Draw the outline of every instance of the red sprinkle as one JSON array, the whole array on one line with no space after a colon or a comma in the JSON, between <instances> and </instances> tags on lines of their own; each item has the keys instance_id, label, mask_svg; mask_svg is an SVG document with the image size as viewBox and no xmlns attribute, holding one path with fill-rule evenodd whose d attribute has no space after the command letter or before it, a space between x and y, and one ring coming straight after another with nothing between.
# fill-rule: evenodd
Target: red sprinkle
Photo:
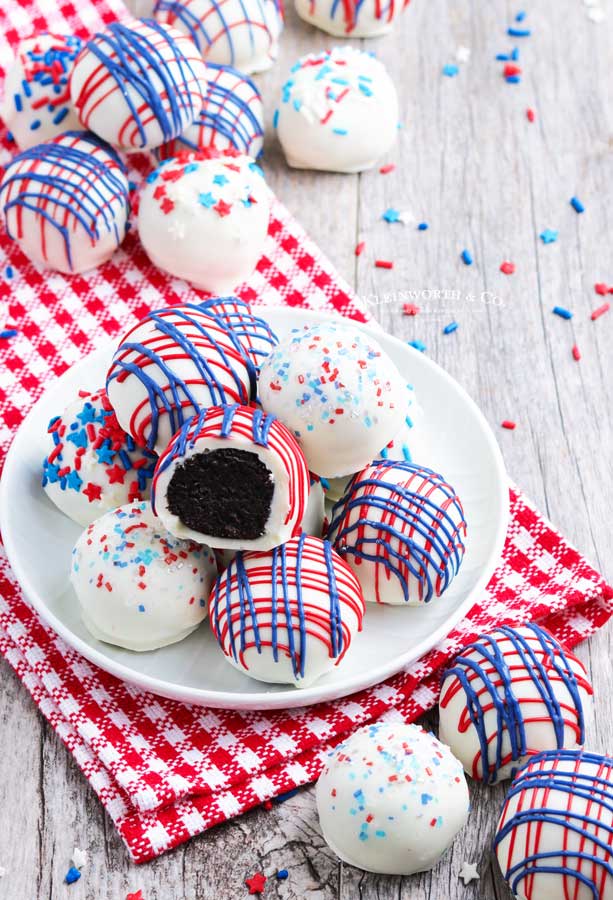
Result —
<instances>
[{"instance_id":1,"label":"red sprinkle","mask_svg":"<svg viewBox=\"0 0 613 900\"><path fill-rule=\"evenodd\" d=\"M579 361L581 358L581 354L579 349L577 345L574 345L572 349L572 355L574 360Z\"/></svg>"},{"instance_id":2,"label":"red sprinkle","mask_svg":"<svg viewBox=\"0 0 613 900\"><path fill-rule=\"evenodd\" d=\"M594 321L606 313L610 310L610 302L605 302L591 313L591 320Z\"/></svg>"},{"instance_id":3,"label":"red sprinkle","mask_svg":"<svg viewBox=\"0 0 613 900\"><path fill-rule=\"evenodd\" d=\"M415 316L420 312L420 308L414 304L410 303L405 303L403 306L403 314L409 316Z\"/></svg>"},{"instance_id":4,"label":"red sprinkle","mask_svg":"<svg viewBox=\"0 0 613 900\"><path fill-rule=\"evenodd\" d=\"M516 428L516 424L514 421L510 420L503 420L501 423L502 427L508 430L513 430Z\"/></svg>"},{"instance_id":5,"label":"red sprinkle","mask_svg":"<svg viewBox=\"0 0 613 900\"><path fill-rule=\"evenodd\" d=\"M522 71L520 67L511 63L507 63L504 67L503 72L505 78L515 76L520 75Z\"/></svg>"},{"instance_id":6,"label":"red sprinkle","mask_svg":"<svg viewBox=\"0 0 613 900\"><path fill-rule=\"evenodd\" d=\"M610 289L607 284L603 283L598 283L594 285L595 291L598 295L604 296L608 294Z\"/></svg>"},{"instance_id":7,"label":"red sprinkle","mask_svg":"<svg viewBox=\"0 0 613 900\"><path fill-rule=\"evenodd\" d=\"M390 163L380 167L379 172L382 174L387 174L395 170L396 166L395 164L391 163Z\"/></svg>"},{"instance_id":8,"label":"red sprinkle","mask_svg":"<svg viewBox=\"0 0 613 900\"><path fill-rule=\"evenodd\" d=\"M533 109L529 107L526 111L526 115L529 122L531 122L531 123L535 121L535 113Z\"/></svg>"},{"instance_id":9,"label":"red sprinkle","mask_svg":"<svg viewBox=\"0 0 613 900\"><path fill-rule=\"evenodd\" d=\"M366 242L362 241L356 245L355 250L355 256L360 256L364 250L365 248L365 243Z\"/></svg>"},{"instance_id":10,"label":"red sprinkle","mask_svg":"<svg viewBox=\"0 0 613 900\"><path fill-rule=\"evenodd\" d=\"M504 261L500 267L500 271L506 275L512 275L515 271L515 264L509 261Z\"/></svg>"},{"instance_id":11,"label":"red sprinkle","mask_svg":"<svg viewBox=\"0 0 613 900\"><path fill-rule=\"evenodd\" d=\"M393 269L394 264L393 261L379 259L375 261L375 267L385 269Z\"/></svg>"}]
</instances>

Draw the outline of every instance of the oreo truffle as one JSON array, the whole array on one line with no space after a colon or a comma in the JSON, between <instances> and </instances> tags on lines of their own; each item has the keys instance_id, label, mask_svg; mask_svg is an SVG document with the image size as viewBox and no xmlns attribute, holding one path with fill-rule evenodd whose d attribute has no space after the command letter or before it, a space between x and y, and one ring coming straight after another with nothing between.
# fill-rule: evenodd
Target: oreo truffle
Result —
<instances>
[{"instance_id":1,"label":"oreo truffle","mask_svg":"<svg viewBox=\"0 0 613 900\"><path fill-rule=\"evenodd\" d=\"M288 429L274 417L254 408L237 405L204 408L175 434L156 466L152 491L153 508L168 530L177 537L192 539L216 548L233 550L250 549L267 550L287 540L300 530L309 494L309 474L303 453Z\"/></svg>"}]
</instances>

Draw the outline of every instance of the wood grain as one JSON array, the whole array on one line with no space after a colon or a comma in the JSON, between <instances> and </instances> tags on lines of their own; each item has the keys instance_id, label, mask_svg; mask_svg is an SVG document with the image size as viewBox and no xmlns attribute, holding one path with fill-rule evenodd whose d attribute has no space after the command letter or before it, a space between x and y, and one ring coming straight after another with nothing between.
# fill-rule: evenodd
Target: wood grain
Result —
<instances>
[{"instance_id":1,"label":"wood grain","mask_svg":"<svg viewBox=\"0 0 613 900\"><path fill-rule=\"evenodd\" d=\"M507 85L493 56L512 47L505 30L517 8L500 0L459 4L436 0L414 0L393 35L363 45L376 50L397 80L404 127L391 158L398 168L384 177L376 170L356 177L288 171L269 128L264 166L271 184L386 328L403 339L423 339L429 353L469 390L497 432L510 474L585 555L613 580L612 476L613 440L613 314L591 323L588 313L602 301L593 291L595 281L613 281L610 247L613 130L610 80L613 58L612 23L592 24L580 0L533 0L528 9L532 37L520 43L523 83ZM145 867L133 867L114 829L64 747L39 714L5 662L0 665L0 863L8 872L0 882L0 898L15 900L119 898L140 887L146 900L235 900L247 894L242 880L259 868L272 875L264 896L289 900L457 900L507 900L510 896L491 861L489 848L504 790L471 786L474 811L463 833L433 872L410 878L375 877L338 863L319 835L311 788L269 812L259 809L212 831ZM607 712L613 692L613 629L609 626L578 650L594 680L598 711L588 726L589 747L613 753L613 722ZM290 8L279 64L260 79L269 125L281 83L298 54L329 46L333 40L300 22ZM62 884L74 845L88 849L91 861L73 888ZM380 221L387 206L407 210L430 226L428 232ZM472 48L471 59L454 79L440 75L460 44ZM482 881L464 887L457 875L464 859L479 863ZM404 291L417 291L421 313L412 319L401 315ZM558 243L544 246L537 235L546 227L560 230ZM587 212L579 217L567 203L574 193L581 197ZM575 312L570 323L551 314L556 303ZM373 268L377 256L394 260L392 272ZM498 271L503 259L516 262L516 273L509 277ZM358 235L367 242L365 254L356 260L354 248ZM507 417L518 421L515 432L503 431L498 424ZM443 326L454 319L460 325L454 335L442 335ZM475 263L464 267L459 254L466 246ZM276 882L275 869L288 868L289 880ZM524 115L528 105L537 111L534 125ZM581 348L580 363L570 356L574 342ZM438 300L424 291L449 293Z\"/></svg>"}]
</instances>

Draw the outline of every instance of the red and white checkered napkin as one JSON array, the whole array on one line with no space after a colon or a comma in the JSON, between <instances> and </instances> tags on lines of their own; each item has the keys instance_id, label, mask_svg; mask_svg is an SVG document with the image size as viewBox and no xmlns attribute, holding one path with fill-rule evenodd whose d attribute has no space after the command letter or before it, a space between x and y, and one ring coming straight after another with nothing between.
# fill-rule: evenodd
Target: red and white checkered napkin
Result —
<instances>
[{"instance_id":1,"label":"red and white checkered napkin","mask_svg":"<svg viewBox=\"0 0 613 900\"><path fill-rule=\"evenodd\" d=\"M415 665L378 686L345 699L311 708L265 714L201 709L142 692L94 667L65 645L25 603L0 548L0 648L54 728L60 734L116 824L136 862L145 862L210 827L317 776L326 749L357 726L382 715L400 715L411 721L434 704L441 669L453 653L480 632L498 624L538 620L571 646L599 628L613 614L613 592L595 570L559 536L519 494L513 491L511 521L502 562L476 607L448 638ZM151 307L198 298L198 293L152 268L132 232L112 261L92 275L71 277L39 273L4 235L0 235L0 328L15 324L20 334L0 347L0 466L13 432L48 380L57 376L107 335L116 336ZM239 293L250 301L340 312L362 321L366 318L336 273L284 208L276 203L264 256L253 279ZM95 29L121 11L120 0L89 0L85 3L4 0L0 8L0 68L7 63L7 49L28 33L51 28L60 31Z\"/></svg>"}]
</instances>

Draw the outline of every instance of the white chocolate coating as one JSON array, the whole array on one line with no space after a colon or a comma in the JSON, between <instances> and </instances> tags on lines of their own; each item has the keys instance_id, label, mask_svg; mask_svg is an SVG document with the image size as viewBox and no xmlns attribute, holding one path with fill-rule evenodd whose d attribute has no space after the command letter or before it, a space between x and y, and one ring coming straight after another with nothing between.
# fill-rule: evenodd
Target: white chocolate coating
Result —
<instances>
[{"instance_id":1,"label":"white chocolate coating","mask_svg":"<svg viewBox=\"0 0 613 900\"><path fill-rule=\"evenodd\" d=\"M210 627L228 661L240 671L259 681L308 686L341 663L355 634L361 629L364 605L359 584L350 570L326 542L303 534L267 552L238 553L217 581L209 600Z\"/></svg>"},{"instance_id":2,"label":"white chocolate coating","mask_svg":"<svg viewBox=\"0 0 613 900\"><path fill-rule=\"evenodd\" d=\"M69 79L71 68L81 48L82 40L74 36L44 33L22 40L18 47L15 60L7 71L4 83L4 97L0 110L0 116L11 133L19 149L24 150L51 139L66 131L79 128L79 122L70 102Z\"/></svg>"},{"instance_id":3,"label":"white chocolate coating","mask_svg":"<svg viewBox=\"0 0 613 900\"><path fill-rule=\"evenodd\" d=\"M592 688L582 663L575 655L564 649L554 637L534 623L515 628L505 627L482 636L463 650L444 676L439 705L440 720L439 735L462 762L467 773L476 779L492 783L508 778L534 754L546 750L565 748L573 749L583 744L585 713L591 704Z\"/></svg>"},{"instance_id":4,"label":"white chocolate coating","mask_svg":"<svg viewBox=\"0 0 613 900\"><path fill-rule=\"evenodd\" d=\"M124 238L129 211L128 182L123 164L111 147L90 133L79 131L66 133L46 143L32 147L13 159L6 168L0 187L0 207L9 236L17 242L27 257L37 265L69 274L87 271L106 263Z\"/></svg>"},{"instance_id":5,"label":"white chocolate coating","mask_svg":"<svg viewBox=\"0 0 613 900\"><path fill-rule=\"evenodd\" d=\"M317 783L316 800L321 828L326 842L342 860L361 869L378 873L407 875L431 869L445 852L467 820L469 811L469 794L462 767L446 746L417 726L395 721L375 723L361 728L329 753L328 761Z\"/></svg>"},{"instance_id":6,"label":"white chocolate coating","mask_svg":"<svg viewBox=\"0 0 613 900\"><path fill-rule=\"evenodd\" d=\"M404 420L404 382L394 363L374 340L350 324L339 321L323 323L295 330L279 343L262 364L258 388L263 408L274 414L292 430L303 449L311 471L325 478L349 474L361 468L374 458L384 443L392 439Z\"/></svg>"},{"instance_id":7,"label":"white chocolate coating","mask_svg":"<svg viewBox=\"0 0 613 900\"><path fill-rule=\"evenodd\" d=\"M43 465L43 488L50 499L66 516L86 527L110 509L147 498L157 456L136 446L132 438L121 429L103 389L92 394L82 391L49 426L45 459Z\"/></svg>"},{"instance_id":8,"label":"white chocolate coating","mask_svg":"<svg viewBox=\"0 0 613 900\"><path fill-rule=\"evenodd\" d=\"M339 553L353 569L360 581L367 601L395 605L418 606L430 602L445 591L457 573L463 558L466 527L462 505L454 489L438 474L418 465L402 461L381 460L365 468L352 479L344 496L333 508L328 536Z\"/></svg>"},{"instance_id":9,"label":"white chocolate coating","mask_svg":"<svg viewBox=\"0 0 613 900\"><path fill-rule=\"evenodd\" d=\"M410 0L295 0L295 7L300 18L335 37L367 38L385 35L391 31L395 20Z\"/></svg>"},{"instance_id":10,"label":"white chocolate coating","mask_svg":"<svg viewBox=\"0 0 613 900\"><path fill-rule=\"evenodd\" d=\"M139 236L148 256L159 268L212 293L221 295L230 293L251 275L262 253L268 230L270 210L270 194L258 165L249 157L238 155L210 159L196 153L165 161L148 179L141 193L138 220Z\"/></svg>"},{"instance_id":11,"label":"white chocolate coating","mask_svg":"<svg viewBox=\"0 0 613 900\"><path fill-rule=\"evenodd\" d=\"M240 343L214 319L196 306L187 304L164 310L153 310L122 337L107 376L107 392L120 424L139 445L164 452L173 434L196 413L209 406L249 402L252 368Z\"/></svg>"},{"instance_id":12,"label":"white chocolate coating","mask_svg":"<svg viewBox=\"0 0 613 900\"><path fill-rule=\"evenodd\" d=\"M88 527L78 540L73 551L71 580L80 604L83 622L95 638L130 650L143 651L155 649L181 640L194 630L207 615L207 597L216 573L215 558L209 548L173 538L153 514L148 502L127 505L108 512Z\"/></svg>"},{"instance_id":13,"label":"white chocolate coating","mask_svg":"<svg viewBox=\"0 0 613 900\"><path fill-rule=\"evenodd\" d=\"M156 0L124 0L124 3L136 18L150 18L153 16Z\"/></svg>"},{"instance_id":14,"label":"white chocolate coating","mask_svg":"<svg viewBox=\"0 0 613 900\"><path fill-rule=\"evenodd\" d=\"M206 61L234 67L247 74L264 71L272 66L278 55L278 42L283 26L282 6L272 0L157 0L154 17L160 22L173 26L189 36L199 49Z\"/></svg>"},{"instance_id":15,"label":"white chocolate coating","mask_svg":"<svg viewBox=\"0 0 613 900\"><path fill-rule=\"evenodd\" d=\"M150 20L135 20L127 24L114 23L88 41L74 64L70 86L72 100L82 126L93 131L111 144L127 152L154 148L178 136L193 122L201 110L207 82L205 65L199 52L190 39L177 30Z\"/></svg>"},{"instance_id":16,"label":"white chocolate coating","mask_svg":"<svg viewBox=\"0 0 613 900\"><path fill-rule=\"evenodd\" d=\"M369 54L348 46L302 57L293 67L282 89L281 101L273 119L287 161L290 167L349 173L359 172L373 167L378 159L390 150L396 139L399 114L396 90L383 64Z\"/></svg>"},{"instance_id":17,"label":"white chocolate coating","mask_svg":"<svg viewBox=\"0 0 613 900\"><path fill-rule=\"evenodd\" d=\"M580 750L560 750L541 753L534 757L518 773L510 788L498 825L494 846L501 872L518 900L613 900L613 758Z\"/></svg>"}]
</instances>

